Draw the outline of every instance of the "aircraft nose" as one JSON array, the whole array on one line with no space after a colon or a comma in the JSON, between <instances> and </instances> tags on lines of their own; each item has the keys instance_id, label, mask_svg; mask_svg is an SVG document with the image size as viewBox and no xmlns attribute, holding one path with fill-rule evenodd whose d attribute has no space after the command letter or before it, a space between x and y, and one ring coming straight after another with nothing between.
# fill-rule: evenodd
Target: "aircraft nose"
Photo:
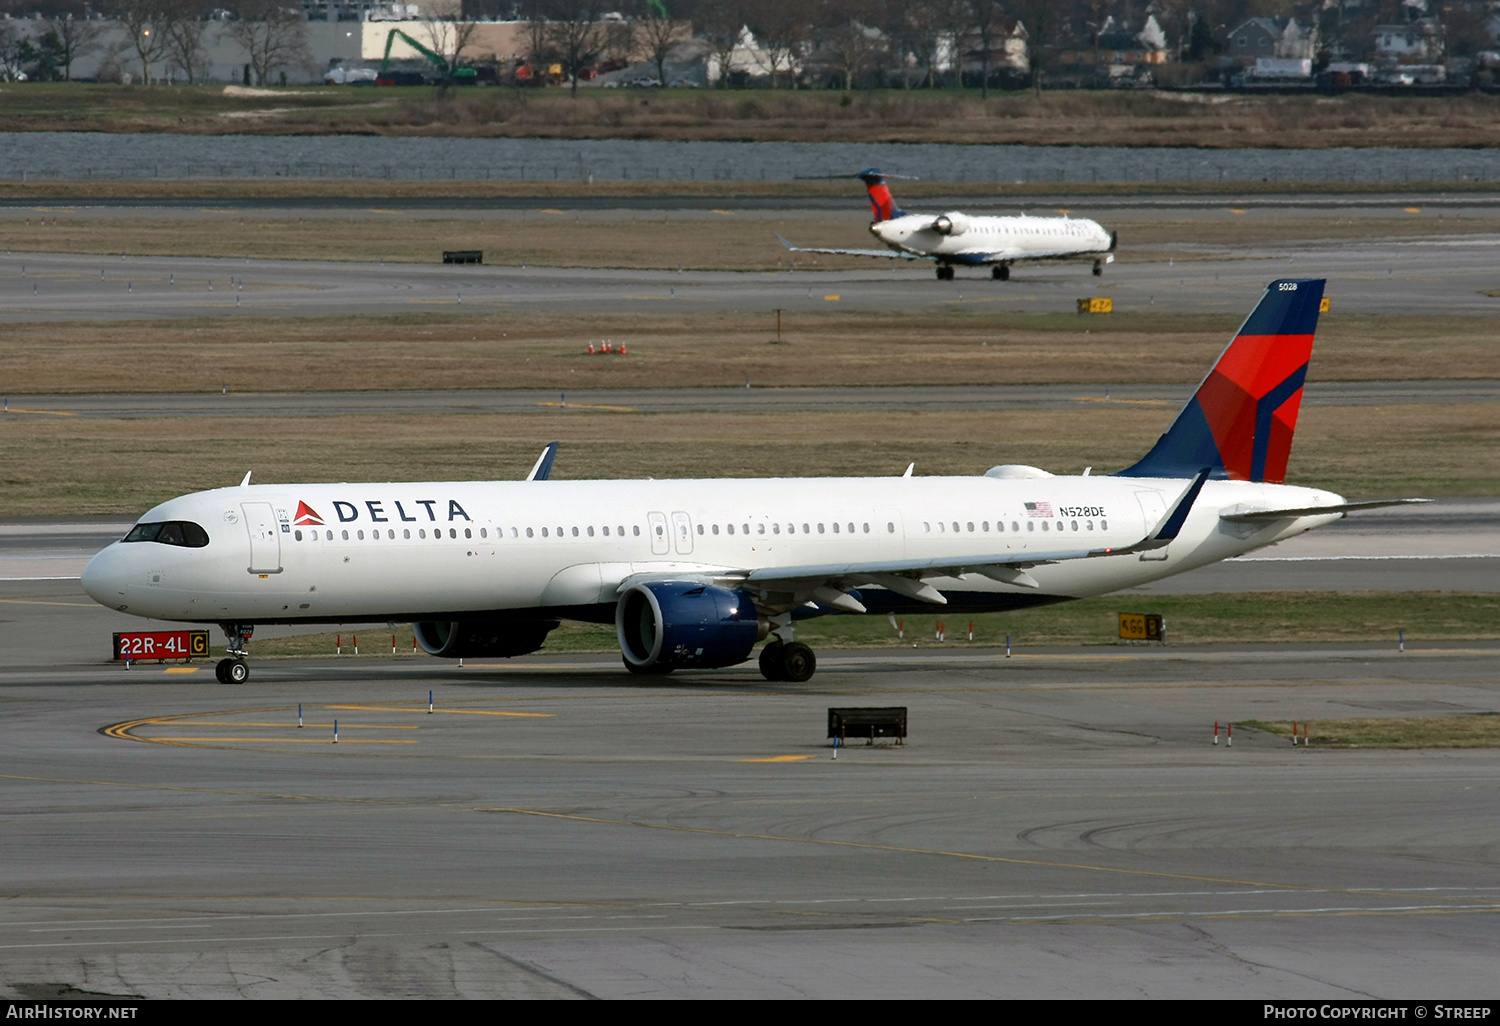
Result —
<instances>
[{"instance_id":1,"label":"aircraft nose","mask_svg":"<svg viewBox=\"0 0 1500 1026\"><path fill-rule=\"evenodd\" d=\"M82 587L90 597L104 606L115 609L124 609L126 588L129 577L129 558L121 549L120 543L114 543L94 556L85 567L81 576Z\"/></svg>"}]
</instances>

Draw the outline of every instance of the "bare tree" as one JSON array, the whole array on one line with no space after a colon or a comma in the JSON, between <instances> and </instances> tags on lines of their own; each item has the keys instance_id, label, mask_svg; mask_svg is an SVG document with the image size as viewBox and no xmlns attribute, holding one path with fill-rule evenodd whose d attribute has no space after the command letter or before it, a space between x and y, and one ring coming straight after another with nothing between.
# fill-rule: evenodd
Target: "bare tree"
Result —
<instances>
[{"instance_id":1,"label":"bare tree","mask_svg":"<svg viewBox=\"0 0 1500 1026\"><path fill-rule=\"evenodd\" d=\"M785 66L792 88L797 86L796 68L798 55L811 33L811 20L804 0L759 0L750 10L753 19L750 25L768 61L772 88L776 87L778 74Z\"/></svg>"},{"instance_id":2,"label":"bare tree","mask_svg":"<svg viewBox=\"0 0 1500 1026\"><path fill-rule=\"evenodd\" d=\"M205 37L211 23L202 17L197 0L160 0L160 16L159 27L163 40L163 56L186 74L189 85L194 83L196 74L203 64L205 47Z\"/></svg>"},{"instance_id":3,"label":"bare tree","mask_svg":"<svg viewBox=\"0 0 1500 1026\"><path fill-rule=\"evenodd\" d=\"M673 21L663 0L646 0L643 11L634 23L638 37L646 55L657 67L659 81L666 86L665 61L670 50L678 41L681 31L679 24Z\"/></svg>"},{"instance_id":4,"label":"bare tree","mask_svg":"<svg viewBox=\"0 0 1500 1026\"><path fill-rule=\"evenodd\" d=\"M70 10L57 13L46 20L47 29L57 38L59 64L63 71L65 80L71 80L71 64L100 49L103 26L100 22L88 19L82 4L77 11Z\"/></svg>"},{"instance_id":5,"label":"bare tree","mask_svg":"<svg viewBox=\"0 0 1500 1026\"><path fill-rule=\"evenodd\" d=\"M1025 31L1027 39L1028 57L1034 94L1040 97L1046 63L1056 50L1063 17L1054 4L1046 0L1011 0L1010 9L1015 19Z\"/></svg>"},{"instance_id":6,"label":"bare tree","mask_svg":"<svg viewBox=\"0 0 1500 1026\"><path fill-rule=\"evenodd\" d=\"M162 57L166 49L166 34L162 30L163 17L162 0L113 0L111 11L127 36L129 49L133 50L142 68L142 84L150 85L152 65Z\"/></svg>"},{"instance_id":7,"label":"bare tree","mask_svg":"<svg viewBox=\"0 0 1500 1026\"><path fill-rule=\"evenodd\" d=\"M576 97L579 76L585 67L596 60L608 41L601 18L605 10L605 0L532 0L527 6L526 22L534 28L537 43L543 45L562 67L570 82L572 95Z\"/></svg>"},{"instance_id":8,"label":"bare tree","mask_svg":"<svg viewBox=\"0 0 1500 1026\"><path fill-rule=\"evenodd\" d=\"M719 69L719 76L716 84L720 88L728 88L730 84L730 63L747 20L744 4L731 0L721 3L706 0L691 11L693 25L708 45L710 63Z\"/></svg>"},{"instance_id":9,"label":"bare tree","mask_svg":"<svg viewBox=\"0 0 1500 1026\"><path fill-rule=\"evenodd\" d=\"M299 10L283 7L275 0L244 0L239 4L237 20L230 24L227 35L243 49L258 85L266 85L276 71L307 67L313 63L307 41L306 28Z\"/></svg>"},{"instance_id":10,"label":"bare tree","mask_svg":"<svg viewBox=\"0 0 1500 1026\"><path fill-rule=\"evenodd\" d=\"M431 50L444 62L443 76L440 85L446 87L451 83L460 65L463 53L471 44L479 24L473 21L429 18L424 23Z\"/></svg>"},{"instance_id":11,"label":"bare tree","mask_svg":"<svg viewBox=\"0 0 1500 1026\"><path fill-rule=\"evenodd\" d=\"M816 31L819 47L827 57L829 63L838 69L846 91L857 88L861 77L885 48L886 40L874 26L879 16L877 0L827 0L821 6Z\"/></svg>"}]
</instances>

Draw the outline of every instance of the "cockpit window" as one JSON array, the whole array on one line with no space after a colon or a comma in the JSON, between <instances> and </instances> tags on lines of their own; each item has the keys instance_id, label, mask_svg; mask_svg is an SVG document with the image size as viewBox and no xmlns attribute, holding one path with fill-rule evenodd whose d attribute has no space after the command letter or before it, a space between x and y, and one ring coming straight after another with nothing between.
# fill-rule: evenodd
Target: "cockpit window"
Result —
<instances>
[{"instance_id":1,"label":"cockpit window","mask_svg":"<svg viewBox=\"0 0 1500 1026\"><path fill-rule=\"evenodd\" d=\"M138 542L153 541L164 544L186 547L203 547L209 545L209 539L205 530L195 523L184 521L169 521L171 522L143 523L135 525L122 541L127 542Z\"/></svg>"}]
</instances>

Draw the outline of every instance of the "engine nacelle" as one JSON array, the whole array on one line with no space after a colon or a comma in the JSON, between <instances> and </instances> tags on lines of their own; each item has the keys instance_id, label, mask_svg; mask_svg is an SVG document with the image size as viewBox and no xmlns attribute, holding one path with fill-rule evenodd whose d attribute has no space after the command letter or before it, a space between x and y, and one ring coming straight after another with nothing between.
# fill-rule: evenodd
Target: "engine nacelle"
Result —
<instances>
[{"instance_id":1,"label":"engine nacelle","mask_svg":"<svg viewBox=\"0 0 1500 1026\"><path fill-rule=\"evenodd\" d=\"M942 235L951 237L964 235L971 226L970 218L961 213L953 212L940 215L935 220L932 226L933 230Z\"/></svg>"},{"instance_id":2,"label":"engine nacelle","mask_svg":"<svg viewBox=\"0 0 1500 1026\"><path fill-rule=\"evenodd\" d=\"M733 665L745 661L764 632L750 595L692 581L646 582L632 586L619 597L616 616L617 635L625 661L638 669L715 668Z\"/></svg>"},{"instance_id":3,"label":"engine nacelle","mask_svg":"<svg viewBox=\"0 0 1500 1026\"><path fill-rule=\"evenodd\" d=\"M560 624L557 620L511 621L484 620L480 621L431 621L412 623L415 640L430 655L447 658L482 657L486 656L507 657L527 654L541 648L549 632Z\"/></svg>"}]
</instances>

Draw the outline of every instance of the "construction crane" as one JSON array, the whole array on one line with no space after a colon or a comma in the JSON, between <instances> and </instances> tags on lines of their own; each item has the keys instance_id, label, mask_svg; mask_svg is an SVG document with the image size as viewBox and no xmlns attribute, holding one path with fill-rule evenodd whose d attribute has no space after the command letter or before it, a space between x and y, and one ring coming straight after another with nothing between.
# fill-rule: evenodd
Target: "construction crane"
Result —
<instances>
[{"instance_id":1,"label":"construction crane","mask_svg":"<svg viewBox=\"0 0 1500 1026\"><path fill-rule=\"evenodd\" d=\"M398 36L410 46L428 59L439 71L443 82L451 80L459 84L474 84L477 79L477 72L473 67L456 67L456 56L453 64L400 29L392 28L388 35L380 71L380 79L386 80L392 45Z\"/></svg>"}]
</instances>

